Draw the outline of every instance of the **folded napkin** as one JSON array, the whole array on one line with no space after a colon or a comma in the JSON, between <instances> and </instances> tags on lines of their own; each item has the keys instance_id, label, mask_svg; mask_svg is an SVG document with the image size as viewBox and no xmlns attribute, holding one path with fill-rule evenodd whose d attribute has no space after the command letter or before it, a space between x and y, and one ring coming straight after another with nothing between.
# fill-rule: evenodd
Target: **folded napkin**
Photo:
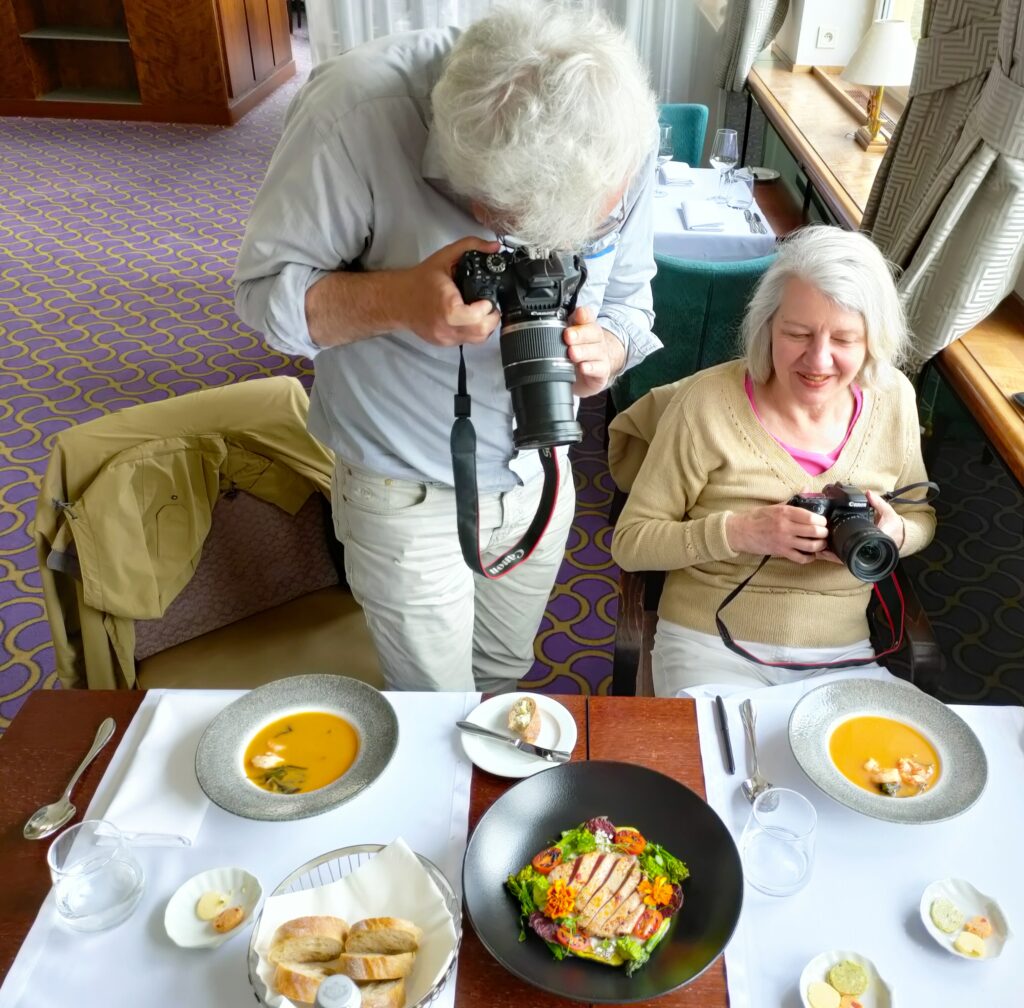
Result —
<instances>
[{"instance_id":1,"label":"folded napkin","mask_svg":"<svg viewBox=\"0 0 1024 1008\"><path fill-rule=\"evenodd\" d=\"M668 185L693 185L694 181L690 167L686 162L670 161L659 165L659 176L662 183Z\"/></svg>"},{"instance_id":2,"label":"folded napkin","mask_svg":"<svg viewBox=\"0 0 1024 1008\"><path fill-rule=\"evenodd\" d=\"M269 993L264 1002L273 1007L294 1005L291 1001L276 992L273 986L275 967L267 958L274 933L282 923L298 917L326 915L339 917L351 924L365 918L387 916L409 920L422 929L423 935L410 975L406 979L406 1004L418 1004L441 977L457 939L454 925L441 892L416 855L401 837L396 839L349 874L326 885L269 897L265 902L253 946L259 957L257 972Z\"/></svg>"},{"instance_id":3,"label":"folded napkin","mask_svg":"<svg viewBox=\"0 0 1024 1008\"><path fill-rule=\"evenodd\" d=\"M684 226L688 231L719 231L723 229L725 224L720 205L706 200L686 200L681 205L681 213Z\"/></svg>"},{"instance_id":4,"label":"folded napkin","mask_svg":"<svg viewBox=\"0 0 1024 1008\"><path fill-rule=\"evenodd\" d=\"M189 846L195 842L210 803L198 784L195 772L195 756L198 743L209 722L235 697L233 693L183 691L164 695L156 705L149 724L103 817L130 835L130 843L149 846Z\"/></svg>"}]
</instances>

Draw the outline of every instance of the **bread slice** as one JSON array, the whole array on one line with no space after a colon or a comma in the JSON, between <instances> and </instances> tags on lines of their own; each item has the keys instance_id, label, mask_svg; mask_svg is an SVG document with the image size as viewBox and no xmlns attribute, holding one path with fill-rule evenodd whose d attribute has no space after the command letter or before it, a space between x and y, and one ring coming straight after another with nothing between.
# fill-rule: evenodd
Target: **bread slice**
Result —
<instances>
[{"instance_id":1,"label":"bread slice","mask_svg":"<svg viewBox=\"0 0 1024 1008\"><path fill-rule=\"evenodd\" d=\"M416 951L422 938L422 930L411 922L403 919L390 917L380 917L362 920L355 923L350 930L344 946L346 952L370 952L390 954Z\"/></svg>"},{"instance_id":2,"label":"bread slice","mask_svg":"<svg viewBox=\"0 0 1024 1008\"><path fill-rule=\"evenodd\" d=\"M508 728L515 735L530 743L534 743L540 734L541 724L541 717L535 701L532 697L524 696L515 700L510 708L508 718Z\"/></svg>"},{"instance_id":3,"label":"bread slice","mask_svg":"<svg viewBox=\"0 0 1024 1008\"><path fill-rule=\"evenodd\" d=\"M272 983L275 991L292 1001L311 1004L315 1002L317 991L324 979L335 972L330 963L304 963L284 961L276 964Z\"/></svg>"},{"instance_id":4,"label":"bread slice","mask_svg":"<svg viewBox=\"0 0 1024 1008\"><path fill-rule=\"evenodd\" d=\"M361 998L361 1008L403 1008L405 1001L405 979L399 979L376 982L359 983Z\"/></svg>"},{"instance_id":5,"label":"bread slice","mask_svg":"<svg viewBox=\"0 0 1024 1008\"><path fill-rule=\"evenodd\" d=\"M402 978L410 974L416 954L410 952L395 954L355 953L345 952L339 956L334 966L336 971L344 974L357 981L376 981Z\"/></svg>"},{"instance_id":6,"label":"bread slice","mask_svg":"<svg viewBox=\"0 0 1024 1008\"><path fill-rule=\"evenodd\" d=\"M349 926L343 919L330 916L310 916L290 920L280 925L274 933L267 956L270 962L275 964L287 961L293 963L325 962L336 958L343 952L345 940L349 931Z\"/></svg>"}]
</instances>

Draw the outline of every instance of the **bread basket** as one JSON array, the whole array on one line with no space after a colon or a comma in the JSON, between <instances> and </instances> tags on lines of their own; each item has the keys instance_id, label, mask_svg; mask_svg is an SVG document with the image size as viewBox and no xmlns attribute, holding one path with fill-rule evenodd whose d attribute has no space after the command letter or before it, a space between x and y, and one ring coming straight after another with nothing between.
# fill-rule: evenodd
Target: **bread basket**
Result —
<instances>
[{"instance_id":1,"label":"bread basket","mask_svg":"<svg viewBox=\"0 0 1024 1008\"><path fill-rule=\"evenodd\" d=\"M385 847L380 844L362 844L345 847L322 855L307 862L293 871L272 891L271 896L312 889L338 881L365 863ZM424 996L405 1008L423 1008L435 1001L449 979L454 970L462 937L461 904L443 872L423 855L417 854L418 860L441 892L446 908L451 916L456 937L455 942L436 981ZM248 953L248 976L258 1002L269 1008L268 991L257 971L258 957L255 946L260 920L257 916L252 930Z\"/></svg>"}]
</instances>

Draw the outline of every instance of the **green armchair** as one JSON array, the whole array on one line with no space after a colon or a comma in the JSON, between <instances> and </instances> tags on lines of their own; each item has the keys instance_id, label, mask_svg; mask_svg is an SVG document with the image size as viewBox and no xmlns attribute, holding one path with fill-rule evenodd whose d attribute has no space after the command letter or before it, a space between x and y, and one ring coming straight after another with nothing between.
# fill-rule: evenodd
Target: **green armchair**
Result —
<instances>
[{"instance_id":1,"label":"green armchair","mask_svg":"<svg viewBox=\"0 0 1024 1008\"><path fill-rule=\"evenodd\" d=\"M699 104L662 104L659 109L659 121L673 127L674 160L684 162L693 167L700 167L709 114L707 106Z\"/></svg>"}]
</instances>

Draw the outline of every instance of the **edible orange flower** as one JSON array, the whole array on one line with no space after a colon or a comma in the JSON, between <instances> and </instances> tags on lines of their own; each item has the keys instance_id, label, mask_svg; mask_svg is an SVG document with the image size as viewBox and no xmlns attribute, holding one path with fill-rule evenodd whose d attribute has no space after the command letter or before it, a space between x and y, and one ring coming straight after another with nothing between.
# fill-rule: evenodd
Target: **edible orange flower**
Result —
<instances>
[{"instance_id":1,"label":"edible orange flower","mask_svg":"<svg viewBox=\"0 0 1024 1008\"><path fill-rule=\"evenodd\" d=\"M571 914L574 908L576 892L575 888L568 886L563 880L557 880L549 887L544 910L544 914L551 919L561 918Z\"/></svg>"},{"instance_id":2,"label":"edible orange flower","mask_svg":"<svg viewBox=\"0 0 1024 1008\"><path fill-rule=\"evenodd\" d=\"M658 876L652 881L645 878L639 883L638 890L643 897L643 902L647 905L653 907L669 904L673 896L673 888L665 876Z\"/></svg>"}]
</instances>

